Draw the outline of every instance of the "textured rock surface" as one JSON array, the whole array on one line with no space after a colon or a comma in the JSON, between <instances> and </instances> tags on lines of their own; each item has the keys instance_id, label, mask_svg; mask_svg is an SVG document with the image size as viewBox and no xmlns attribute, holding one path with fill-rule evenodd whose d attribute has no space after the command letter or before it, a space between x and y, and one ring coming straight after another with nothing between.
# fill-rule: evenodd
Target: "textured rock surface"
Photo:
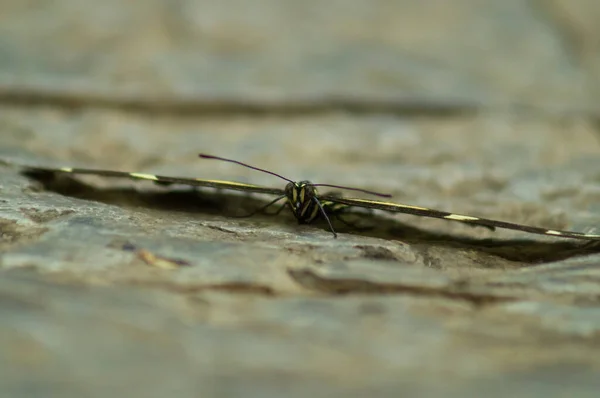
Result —
<instances>
[{"instance_id":1,"label":"textured rock surface","mask_svg":"<svg viewBox=\"0 0 600 398\"><path fill-rule=\"evenodd\" d=\"M36 182L2 166L0 184L0 396L23 397L139 396L362 397L376 392L384 396L597 396L600 361L600 246L504 231L492 232L455 223L398 215L358 214L355 221L374 228L360 232L340 225L336 241L322 224L299 227L290 215L233 218L257 207L269 198L179 187L165 189L148 183L92 178ZM260 1L248 9L245 2L146 1L143 6L62 0L46 10L20 1L0 1L0 157L44 165L96 167L172 175L244 181L281 187L279 179L233 165L197 159L198 151L235 158L294 178L361 187L392 193L396 201L552 228L597 232L600 225L600 137L595 116L582 111L598 100L597 52L598 34L590 16L600 9L595 3L458 1L452 3L379 1L315 2ZM399 94L425 102L463 98L477 105L497 101L556 107L554 112L508 112L506 108L485 106L481 112L441 115L424 110L419 114L333 110L294 114L268 111L278 101L351 94L358 100ZM210 103L217 97L270 99L260 115L235 112L224 102L218 114L199 107L196 114L119 111L119 98L126 95L142 102L149 97L169 101L194 98ZM79 98L77 109L38 94L50 89L66 98ZM101 93L111 107L87 100ZM185 264L174 269L160 269L165 262Z\"/></svg>"}]
</instances>

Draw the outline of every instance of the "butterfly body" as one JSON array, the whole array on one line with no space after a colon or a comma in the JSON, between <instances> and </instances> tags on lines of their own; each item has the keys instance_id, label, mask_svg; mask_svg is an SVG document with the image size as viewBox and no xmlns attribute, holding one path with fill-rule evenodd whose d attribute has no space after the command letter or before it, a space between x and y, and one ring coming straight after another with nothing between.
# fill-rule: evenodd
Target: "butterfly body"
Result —
<instances>
[{"instance_id":1,"label":"butterfly body","mask_svg":"<svg viewBox=\"0 0 600 398\"><path fill-rule=\"evenodd\" d=\"M301 181L299 182L289 182L285 188L285 192L287 204L295 217L300 224L308 224L314 221L319 216L318 193L317 188L309 181Z\"/></svg>"}]
</instances>

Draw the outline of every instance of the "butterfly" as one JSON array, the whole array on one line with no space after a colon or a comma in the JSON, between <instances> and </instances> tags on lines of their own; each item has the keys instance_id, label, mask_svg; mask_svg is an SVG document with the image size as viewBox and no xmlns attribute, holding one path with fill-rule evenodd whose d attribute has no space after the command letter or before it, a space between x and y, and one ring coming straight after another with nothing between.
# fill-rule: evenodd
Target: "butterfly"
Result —
<instances>
[{"instance_id":1,"label":"butterfly","mask_svg":"<svg viewBox=\"0 0 600 398\"><path fill-rule=\"evenodd\" d=\"M555 237L589 240L600 240L600 235L545 228L448 212L419 206L395 203L388 201L345 197L335 193L320 194L318 187L325 187L358 192L389 199L391 195L363 189L329 184L316 184L306 180L294 181L274 172L234 160L206 154L199 154L199 158L218 160L232 163L275 176L288 182L284 188L273 188L239 182L208 179L175 177L143 173L96 169L65 167L54 168L20 164L4 161L5 164L17 165L25 175L33 175L41 173L83 175L91 175L116 178L127 178L137 180L147 180L162 185L178 184L183 185L223 189L270 195L276 197L252 214L265 210L278 202L283 201L279 208L274 214L278 214L287 206L300 224L309 224L321 217L326 221L333 236L338 237L329 216L336 216L347 207L358 207L461 222L471 225L485 227L492 230L500 228Z\"/></svg>"}]
</instances>

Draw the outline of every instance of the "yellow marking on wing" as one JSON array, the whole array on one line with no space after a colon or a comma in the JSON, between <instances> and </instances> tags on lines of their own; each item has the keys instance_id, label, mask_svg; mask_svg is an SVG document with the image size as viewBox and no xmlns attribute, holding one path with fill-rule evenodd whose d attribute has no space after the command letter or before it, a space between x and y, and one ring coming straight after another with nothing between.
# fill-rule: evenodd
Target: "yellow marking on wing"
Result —
<instances>
[{"instance_id":1,"label":"yellow marking on wing","mask_svg":"<svg viewBox=\"0 0 600 398\"><path fill-rule=\"evenodd\" d=\"M392 207L405 208L417 210L422 210L427 211L432 210L427 208L415 206L400 204L390 202L376 201L366 200L362 199L352 198L351 200L356 202L365 203L385 205L392 206Z\"/></svg>"},{"instance_id":2,"label":"yellow marking on wing","mask_svg":"<svg viewBox=\"0 0 600 398\"><path fill-rule=\"evenodd\" d=\"M451 214L443 217L446 219L460 221L470 221L479 220L479 218L475 217L462 215L456 214Z\"/></svg>"},{"instance_id":3,"label":"yellow marking on wing","mask_svg":"<svg viewBox=\"0 0 600 398\"><path fill-rule=\"evenodd\" d=\"M150 174L138 173L129 173L130 176L136 178L144 179L149 180L153 180L155 181L159 179L154 175Z\"/></svg>"},{"instance_id":4,"label":"yellow marking on wing","mask_svg":"<svg viewBox=\"0 0 600 398\"><path fill-rule=\"evenodd\" d=\"M545 233L551 235L557 235L559 236L564 234L559 231L553 230L546 230Z\"/></svg>"},{"instance_id":5,"label":"yellow marking on wing","mask_svg":"<svg viewBox=\"0 0 600 398\"><path fill-rule=\"evenodd\" d=\"M329 201L322 201L321 204L325 207L327 207L333 211L343 208L351 207L349 205L345 204L337 203Z\"/></svg>"},{"instance_id":6,"label":"yellow marking on wing","mask_svg":"<svg viewBox=\"0 0 600 398\"><path fill-rule=\"evenodd\" d=\"M255 185L247 184L243 183L228 181L216 180L200 179L196 179L197 181L202 182L230 185L244 187L258 187Z\"/></svg>"},{"instance_id":7,"label":"yellow marking on wing","mask_svg":"<svg viewBox=\"0 0 600 398\"><path fill-rule=\"evenodd\" d=\"M69 167L62 167L58 169L61 170L59 171L70 173L73 171L73 168Z\"/></svg>"}]
</instances>

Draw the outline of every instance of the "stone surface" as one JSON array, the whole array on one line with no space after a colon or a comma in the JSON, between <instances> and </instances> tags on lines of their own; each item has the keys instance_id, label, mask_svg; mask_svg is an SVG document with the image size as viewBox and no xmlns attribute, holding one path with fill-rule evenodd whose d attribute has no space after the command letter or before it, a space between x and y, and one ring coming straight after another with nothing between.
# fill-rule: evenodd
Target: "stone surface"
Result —
<instances>
[{"instance_id":1,"label":"stone surface","mask_svg":"<svg viewBox=\"0 0 600 398\"><path fill-rule=\"evenodd\" d=\"M3 346L7 348L1 386L16 396L28 395L32 388L59 396L92 395L113 383L131 395L162 396L172 390L182 394L275 396L289 390L291 396L342 394L361 397L370 390L393 396L400 390L435 396L477 396L494 388L496 396L526 390L532 395L562 396L570 391L593 396L597 390L597 341L600 327L598 246L504 231L493 232L449 222L383 214L356 215L358 222L375 227L363 233L339 226L341 236L334 240L324 225L298 226L289 214L240 219L228 217L258 207L262 198L204 190L194 192L184 187L158 188L149 183L91 178L45 182L30 180L8 167L2 168L2 258ZM579 230L598 225L598 155L590 125L581 120L556 124L540 118L487 117L432 120L342 115L294 118L249 117L178 119L92 111L76 116L56 110L40 111L16 108L3 111L3 154L15 160L50 165L75 165L247 181L262 184L281 184L274 177L219 162L196 159L199 150L233 157L292 176L388 191L402 201L521 222ZM169 271L156 268L127 245L188 265Z\"/></svg>"},{"instance_id":2,"label":"stone surface","mask_svg":"<svg viewBox=\"0 0 600 398\"><path fill-rule=\"evenodd\" d=\"M353 214L353 221L373 228L362 231L335 224L340 237L333 239L325 224L298 226L289 213L236 218L262 205L269 197L96 178L32 180L10 167L0 165L0 397L201 396L287 397L326 396L536 397L597 396L600 361L600 246L508 231L491 231L450 222L374 212ZM92 167L283 186L285 181L231 164L198 159L198 151L233 158L297 179L361 187L394 194L394 201L558 229L597 232L600 225L600 136L594 115L566 111L598 100L593 19L595 3L488 1L427 2L357 1L324 3L261 1L248 8L245 2L146 2L142 4L60 1L47 9L22 1L0 1L0 157L40 165ZM480 112L443 115L432 113L353 112L330 108L317 113L243 113L231 108L193 114L133 112L86 103L78 109L41 97L32 105L1 95L26 83L33 94L50 89L60 92L146 99L155 95L167 102L194 97L267 98L274 101L351 93L358 100L401 93L432 101L462 98L487 105ZM556 105L556 113L524 112L489 106L488 100Z\"/></svg>"}]
</instances>

